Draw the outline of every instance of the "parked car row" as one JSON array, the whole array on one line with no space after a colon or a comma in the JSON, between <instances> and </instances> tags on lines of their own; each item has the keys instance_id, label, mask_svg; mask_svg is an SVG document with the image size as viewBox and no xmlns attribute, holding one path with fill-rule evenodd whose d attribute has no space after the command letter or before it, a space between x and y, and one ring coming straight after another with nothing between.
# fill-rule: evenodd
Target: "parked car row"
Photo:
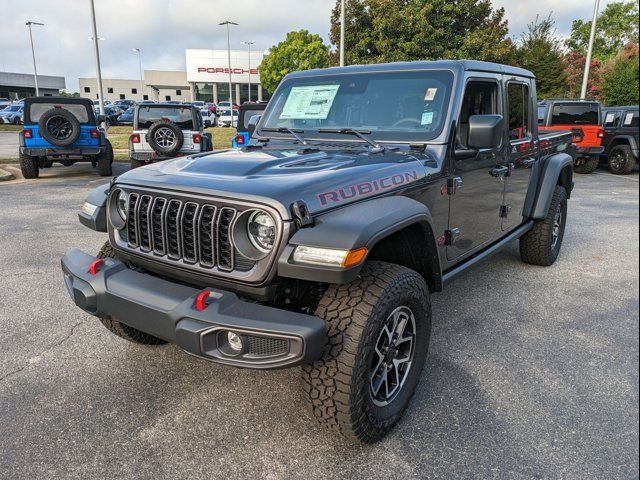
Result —
<instances>
[{"instance_id":1,"label":"parked car row","mask_svg":"<svg viewBox=\"0 0 640 480\"><path fill-rule=\"evenodd\" d=\"M577 146L577 155L574 161L574 172L584 174L589 174L595 171L599 164L606 164L613 174L630 174L635 168L638 161L639 128L638 121L639 106L616 106L603 108L599 101L591 100L563 99L549 99L538 102L538 122L540 131L571 131L573 143Z\"/></svg>"}]
</instances>

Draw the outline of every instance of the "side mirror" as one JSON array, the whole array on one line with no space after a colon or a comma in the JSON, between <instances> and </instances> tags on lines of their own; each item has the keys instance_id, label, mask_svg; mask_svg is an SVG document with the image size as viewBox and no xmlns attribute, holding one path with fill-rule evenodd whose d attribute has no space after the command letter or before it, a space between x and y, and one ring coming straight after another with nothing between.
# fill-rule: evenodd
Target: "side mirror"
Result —
<instances>
[{"instance_id":1,"label":"side mirror","mask_svg":"<svg viewBox=\"0 0 640 480\"><path fill-rule=\"evenodd\" d=\"M262 116L263 115L253 115L249 120L247 129L249 137L250 139L253 135L260 120Z\"/></svg>"},{"instance_id":2,"label":"side mirror","mask_svg":"<svg viewBox=\"0 0 640 480\"><path fill-rule=\"evenodd\" d=\"M503 125L504 121L502 115L488 114L490 115L472 115L469 119L468 148L480 150L484 149L496 149L501 146L503 135Z\"/></svg>"}]
</instances>

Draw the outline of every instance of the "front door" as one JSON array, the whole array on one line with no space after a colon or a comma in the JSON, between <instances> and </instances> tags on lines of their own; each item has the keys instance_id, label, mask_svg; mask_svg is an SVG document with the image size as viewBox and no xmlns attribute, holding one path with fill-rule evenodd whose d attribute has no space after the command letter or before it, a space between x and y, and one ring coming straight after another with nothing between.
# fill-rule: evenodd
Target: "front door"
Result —
<instances>
[{"instance_id":1,"label":"front door","mask_svg":"<svg viewBox=\"0 0 640 480\"><path fill-rule=\"evenodd\" d=\"M490 173L499 166L504 155L501 148L482 150L472 157L461 159L453 158L452 173L452 183L457 180L459 186L450 197L449 218L449 229L450 239L447 246L447 259L452 260L478 249L496 239L500 233L500 218L499 214L504 195L504 182L502 176L494 176ZM467 84L457 127L457 149L463 150L468 148L469 117L473 115L494 114L502 114L501 87L496 79L486 79L470 80Z\"/></svg>"},{"instance_id":2,"label":"front door","mask_svg":"<svg viewBox=\"0 0 640 480\"><path fill-rule=\"evenodd\" d=\"M537 145L533 142L532 116L533 102L528 81L509 80L506 85L506 119L508 123L509 139L509 160L508 165L509 171L505 178L505 200L501 208L502 230L507 231L520 225L523 220L523 211L531 177L531 172L537 161Z\"/></svg>"}]
</instances>

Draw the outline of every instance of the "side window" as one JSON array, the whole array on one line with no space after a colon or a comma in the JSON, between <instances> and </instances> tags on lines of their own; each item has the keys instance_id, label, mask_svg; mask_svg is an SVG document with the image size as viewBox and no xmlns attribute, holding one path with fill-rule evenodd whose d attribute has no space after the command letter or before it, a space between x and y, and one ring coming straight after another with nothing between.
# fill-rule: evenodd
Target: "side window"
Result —
<instances>
[{"instance_id":1,"label":"side window","mask_svg":"<svg viewBox=\"0 0 640 480\"><path fill-rule=\"evenodd\" d=\"M507 95L509 131L510 140L515 141L529 137L530 133L530 107L529 89L527 85L519 83L508 83L507 88Z\"/></svg>"},{"instance_id":2,"label":"side window","mask_svg":"<svg viewBox=\"0 0 640 480\"><path fill-rule=\"evenodd\" d=\"M603 126L606 127L616 127L620 119L622 112L620 111L606 111L608 112L604 112L604 117Z\"/></svg>"},{"instance_id":3,"label":"side window","mask_svg":"<svg viewBox=\"0 0 640 480\"><path fill-rule=\"evenodd\" d=\"M632 111L626 112L623 122L623 126L626 127L638 128L639 124L639 113L636 109L636 111Z\"/></svg>"},{"instance_id":4,"label":"side window","mask_svg":"<svg viewBox=\"0 0 640 480\"><path fill-rule=\"evenodd\" d=\"M469 128L469 118L473 115L498 114L498 86L497 82L483 81L472 81L467 84L461 108L457 132L457 139L460 146L466 148L467 144Z\"/></svg>"}]
</instances>

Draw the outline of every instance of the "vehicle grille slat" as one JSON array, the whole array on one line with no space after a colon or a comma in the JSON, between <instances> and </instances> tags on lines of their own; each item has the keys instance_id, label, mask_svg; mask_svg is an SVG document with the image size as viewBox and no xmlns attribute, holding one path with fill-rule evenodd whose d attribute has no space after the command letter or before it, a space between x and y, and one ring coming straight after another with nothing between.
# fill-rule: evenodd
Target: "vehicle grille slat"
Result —
<instances>
[{"instance_id":1,"label":"vehicle grille slat","mask_svg":"<svg viewBox=\"0 0 640 480\"><path fill-rule=\"evenodd\" d=\"M242 211L225 205L214 205L189 199L181 200L161 195L129 192L127 215L127 224L124 231L128 249L135 250L172 263L180 262L188 266L193 266L225 272L249 272L256 266L256 262L242 255L233 243L231 232L235 220Z\"/></svg>"}]
</instances>

